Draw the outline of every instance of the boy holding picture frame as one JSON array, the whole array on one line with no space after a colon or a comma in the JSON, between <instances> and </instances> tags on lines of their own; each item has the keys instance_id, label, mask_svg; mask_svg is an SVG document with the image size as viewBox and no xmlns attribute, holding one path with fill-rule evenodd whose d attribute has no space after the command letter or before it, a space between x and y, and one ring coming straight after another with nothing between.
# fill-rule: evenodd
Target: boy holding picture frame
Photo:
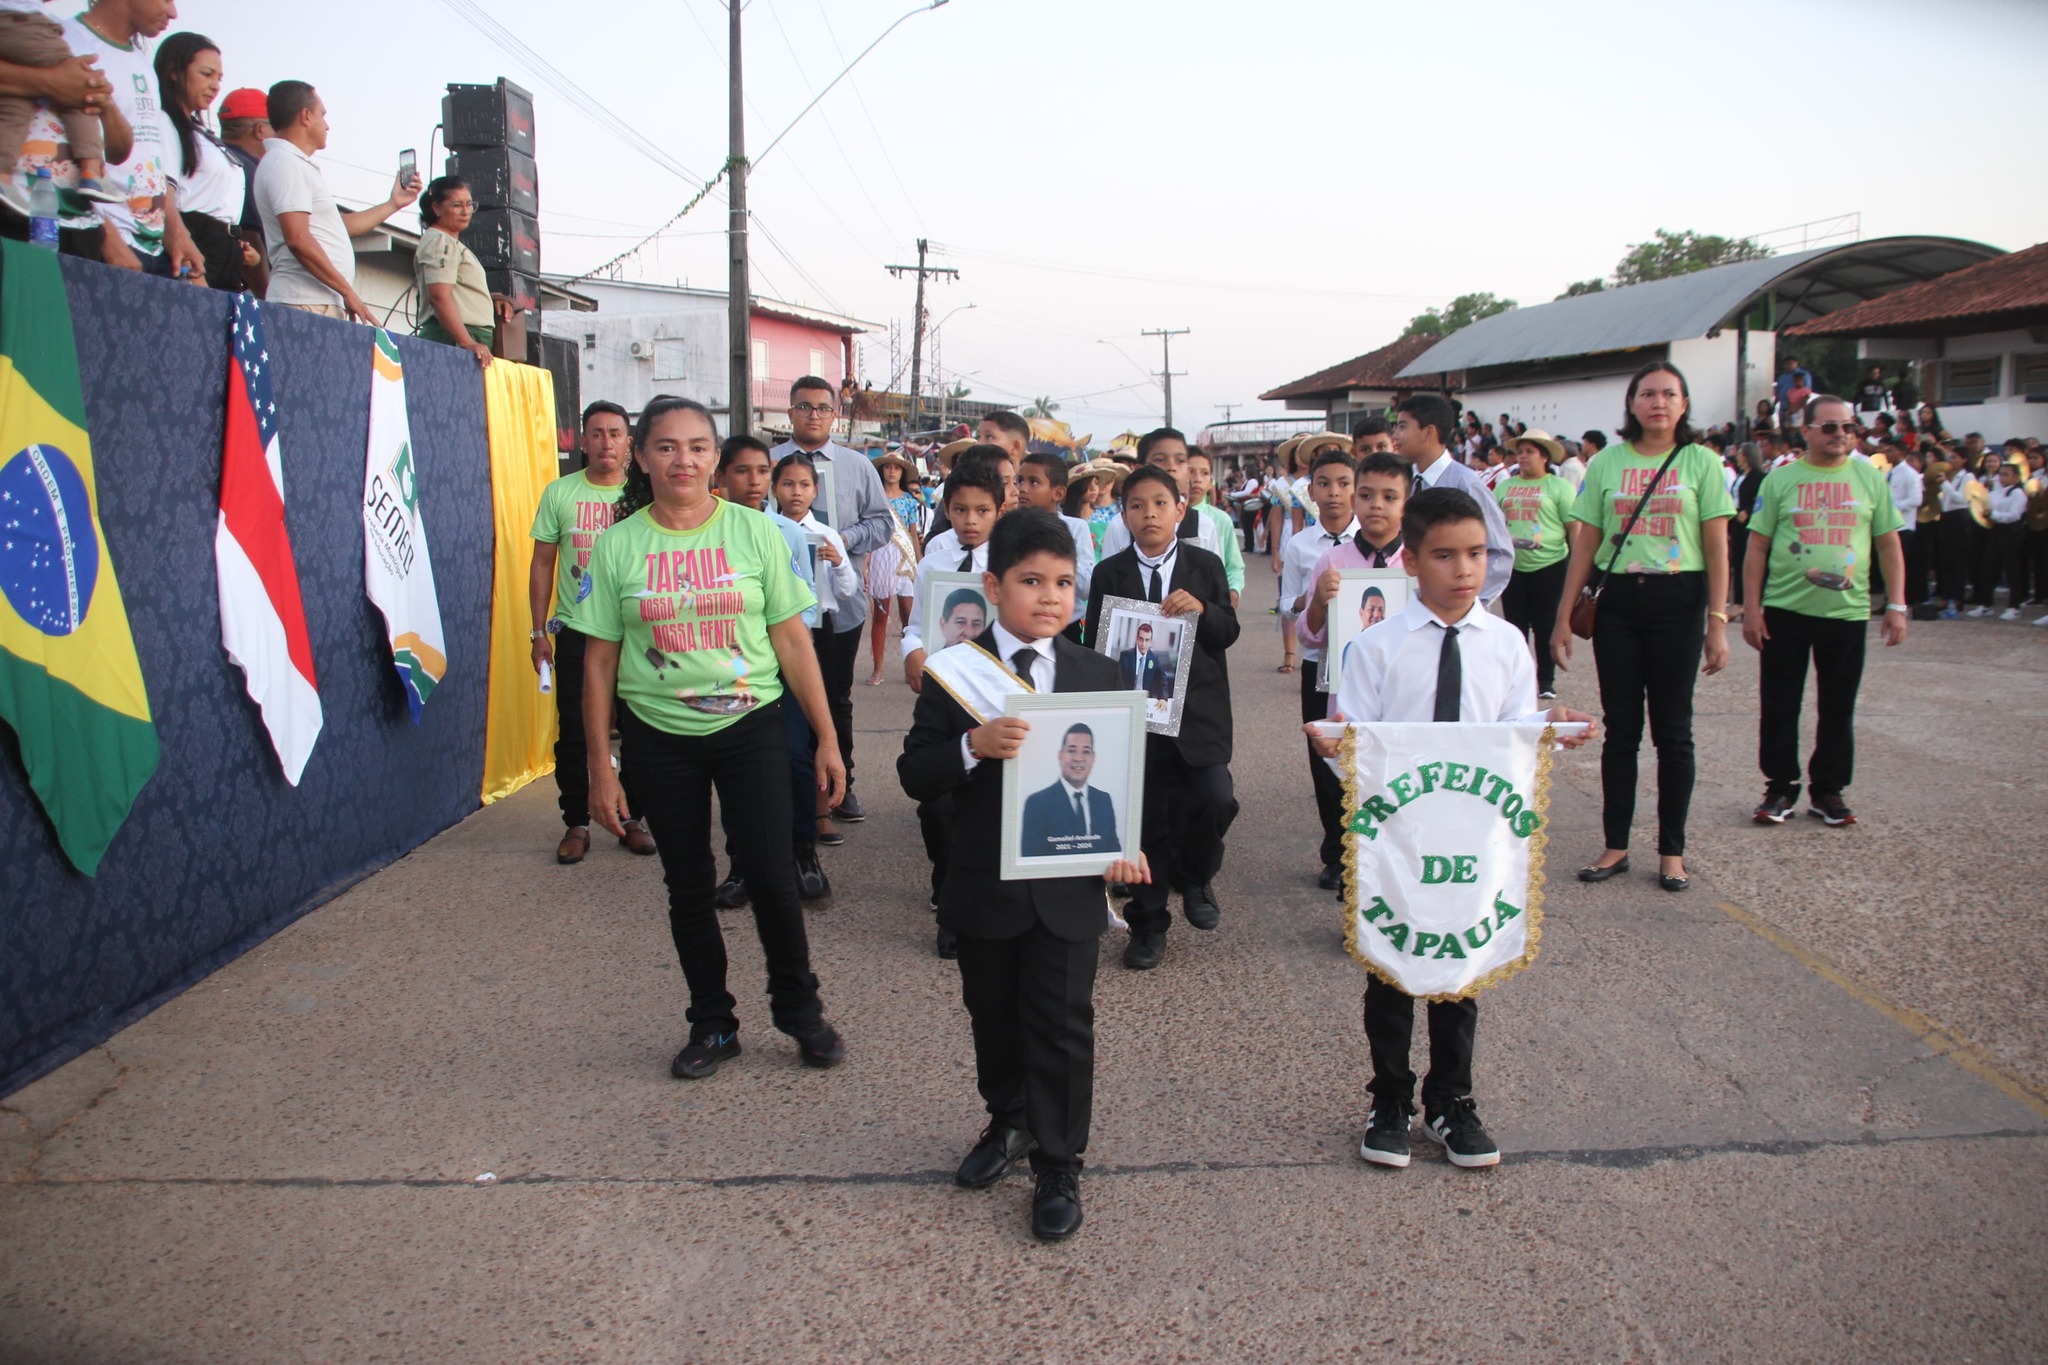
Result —
<instances>
[{"instance_id":1,"label":"boy holding picture frame","mask_svg":"<svg viewBox=\"0 0 2048 1365\"><path fill-rule=\"evenodd\" d=\"M1073 606L1075 565L1072 536L1055 515L1027 508L998 521L988 551L984 590L997 619L978 639L931 655L897 770L906 794L923 805L949 801L952 847L938 899L940 922L955 937L964 1002L972 1020L978 1086L990 1120L954 1177L963 1188L989 1188L1027 1155L1036 1176L1030 1226L1040 1240L1065 1240L1082 1226L1078 1179L1091 1121L1093 1073L1093 992L1099 937L1110 921L1105 880L1143 886L1150 878L1145 858L1118 857L1104 874L1003 880L1005 770L1022 750L1031 722L1001 713L1006 697L1020 693L1115 691L1116 664L1061 637Z\"/></svg>"}]
</instances>

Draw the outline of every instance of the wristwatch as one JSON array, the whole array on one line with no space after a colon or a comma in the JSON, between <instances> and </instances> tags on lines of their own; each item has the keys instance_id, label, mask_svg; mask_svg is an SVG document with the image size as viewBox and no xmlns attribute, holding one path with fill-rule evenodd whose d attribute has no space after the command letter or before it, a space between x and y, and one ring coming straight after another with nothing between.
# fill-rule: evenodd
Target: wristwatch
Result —
<instances>
[{"instance_id":1,"label":"wristwatch","mask_svg":"<svg viewBox=\"0 0 2048 1365\"><path fill-rule=\"evenodd\" d=\"M544 628L537 628L529 632L529 637L530 641L537 641L546 637L550 633Z\"/></svg>"},{"instance_id":2,"label":"wristwatch","mask_svg":"<svg viewBox=\"0 0 2048 1365\"><path fill-rule=\"evenodd\" d=\"M1891 612L1907 613L1910 609L1908 605L1903 603L1894 603L1888 602L1885 607L1886 611Z\"/></svg>"}]
</instances>

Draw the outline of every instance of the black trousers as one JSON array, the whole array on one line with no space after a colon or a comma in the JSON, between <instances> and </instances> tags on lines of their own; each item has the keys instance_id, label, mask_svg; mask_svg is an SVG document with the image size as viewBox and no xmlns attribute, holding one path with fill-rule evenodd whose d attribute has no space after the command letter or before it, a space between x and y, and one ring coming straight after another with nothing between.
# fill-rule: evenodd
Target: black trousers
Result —
<instances>
[{"instance_id":1,"label":"black trousers","mask_svg":"<svg viewBox=\"0 0 2048 1365\"><path fill-rule=\"evenodd\" d=\"M1093 992L1098 956L1098 938L1069 943L1037 923L1023 935L1007 940L957 939L962 996L971 1018L978 1088L992 1119L1011 1127L1028 1129L1040 1145L1030 1159L1034 1171L1079 1171L1089 1135L1094 1074Z\"/></svg>"},{"instance_id":2,"label":"black trousers","mask_svg":"<svg viewBox=\"0 0 2048 1365\"><path fill-rule=\"evenodd\" d=\"M839 613L824 613L820 624L812 633L828 704L837 733L837 741L850 790L854 776L852 691L862 635L861 624L844 631L834 630Z\"/></svg>"},{"instance_id":3,"label":"black trousers","mask_svg":"<svg viewBox=\"0 0 2048 1365\"><path fill-rule=\"evenodd\" d=\"M1747 526L1730 517L1727 532L1729 571L1729 597L1731 604L1741 605L1744 601L1744 579L1743 566L1750 534Z\"/></svg>"},{"instance_id":4,"label":"black trousers","mask_svg":"<svg viewBox=\"0 0 2048 1365\"><path fill-rule=\"evenodd\" d=\"M1966 508L1943 512L1939 521L1938 596L1950 603L1960 604L1966 596L1974 534L1978 529Z\"/></svg>"},{"instance_id":5,"label":"black trousers","mask_svg":"<svg viewBox=\"0 0 2048 1365\"><path fill-rule=\"evenodd\" d=\"M1362 1011L1374 1073L1367 1090L1378 1100L1397 1100L1413 1112L1416 1080L1410 1059L1416 999L1377 977L1369 977ZM1426 1111L1471 1094L1471 1075L1478 1011L1476 1000L1468 999L1426 1005L1430 1052L1430 1070L1422 1085L1422 1100Z\"/></svg>"},{"instance_id":6,"label":"black trousers","mask_svg":"<svg viewBox=\"0 0 2048 1365\"><path fill-rule=\"evenodd\" d=\"M1604 837L1608 848L1627 849L1633 820L1646 704L1651 738L1657 750L1659 854L1680 857L1685 851L1685 828L1695 776L1695 751L1692 726L1694 688L1701 662L1705 632L1706 576L1703 570L1676 574L1609 574L1601 591L1592 643L1607 734L1601 756Z\"/></svg>"},{"instance_id":7,"label":"black trousers","mask_svg":"<svg viewBox=\"0 0 2048 1365\"><path fill-rule=\"evenodd\" d=\"M180 211L180 218L204 260L208 287L230 293L241 292L245 287L244 268L240 241L228 225L207 214Z\"/></svg>"},{"instance_id":8,"label":"black trousers","mask_svg":"<svg viewBox=\"0 0 2048 1365\"><path fill-rule=\"evenodd\" d=\"M1322 833L1319 854L1321 865L1326 868L1341 868L1345 816L1341 781L1324 760L1316 755L1311 744L1308 752L1315 802ZM1304 723L1326 719L1332 695L1318 690L1321 661L1304 659L1300 663L1301 691L1301 715Z\"/></svg>"},{"instance_id":9,"label":"black trousers","mask_svg":"<svg viewBox=\"0 0 2048 1365\"><path fill-rule=\"evenodd\" d=\"M2048 529L2031 529L2027 531L2026 543L2031 564L2032 599L2035 603L2048 602Z\"/></svg>"},{"instance_id":10,"label":"black trousers","mask_svg":"<svg viewBox=\"0 0 2048 1365\"><path fill-rule=\"evenodd\" d=\"M1931 561L1936 534L1933 523L1911 523L1901 528L1900 538L1906 577L1903 599L1909 606L1926 601L1930 595ZM1873 574L1874 587L1882 577Z\"/></svg>"},{"instance_id":11,"label":"black trousers","mask_svg":"<svg viewBox=\"0 0 2048 1365\"><path fill-rule=\"evenodd\" d=\"M590 822L588 807L589 788L588 755L583 715L585 655L588 636L565 626L554 638L554 696L558 718L558 737L554 749L558 802L565 827L587 826ZM631 814L641 814L630 767L621 757L620 778Z\"/></svg>"},{"instance_id":12,"label":"black trousers","mask_svg":"<svg viewBox=\"0 0 2048 1365\"><path fill-rule=\"evenodd\" d=\"M1533 634L1535 664L1540 693L1554 693L1554 662L1549 651L1549 642L1561 601L1569 559L1563 559L1542 569L1513 572L1501 596L1502 615L1527 638Z\"/></svg>"},{"instance_id":13,"label":"black trousers","mask_svg":"<svg viewBox=\"0 0 2048 1365\"><path fill-rule=\"evenodd\" d=\"M790 785L786 733L778 702L760 708L711 735L685 737L656 728L621 706L622 746L638 772L647 823L657 842L668 892L670 929L691 998L686 1017L695 1027L736 1028L735 1000L727 987L727 955L713 900L716 872L710 845L711 796L715 787L720 806L756 817L733 822L736 869L748 884L755 921L766 960L773 1023L785 1033L801 1034L815 1027L822 1016L794 874L789 815Z\"/></svg>"},{"instance_id":14,"label":"black trousers","mask_svg":"<svg viewBox=\"0 0 2048 1365\"><path fill-rule=\"evenodd\" d=\"M1151 883L1136 886L1125 916L1133 931L1165 932L1172 921L1166 906L1170 890L1184 890L1209 884L1220 870L1225 852L1224 838L1239 810L1228 764L1194 765L1186 762L1171 738L1148 735L1145 781L1145 801L1141 846L1150 866Z\"/></svg>"},{"instance_id":15,"label":"black trousers","mask_svg":"<svg viewBox=\"0 0 2048 1365\"><path fill-rule=\"evenodd\" d=\"M2022 521L2008 524L1995 524L1991 529L1991 544L1996 566L1988 576L1985 596L1987 606L2002 572L2008 589L2008 605L2017 609L2028 597L2028 550L2026 529Z\"/></svg>"},{"instance_id":16,"label":"black trousers","mask_svg":"<svg viewBox=\"0 0 2048 1365\"><path fill-rule=\"evenodd\" d=\"M786 694L780 705L783 717L786 741L789 747L789 769L791 793L791 832L793 845L799 847L814 845L816 840L816 808L817 798L814 752L817 739L800 706ZM721 824L726 834L726 849L729 867L737 867L738 858L734 827L735 817L750 819L753 813L733 810L721 801L719 809Z\"/></svg>"},{"instance_id":17,"label":"black trousers","mask_svg":"<svg viewBox=\"0 0 2048 1365\"><path fill-rule=\"evenodd\" d=\"M1799 729L1809 657L1816 677L1818 721L1815 746L1806 770L1811 791L1841 794L1852 780L1854 709L1864 665L1868 620L1840 620L1812 616L1776 607L1765 607L1767 636L1760 657L1760 699L1759 762L1769 790L1797 796L1800 790Z\"/></svg>"},{"instance_id":18,"label":"black trousers","mask_svg":"<svg viewBox=\"0 0 2048 1365\"><path fill-rule=\"evenodd\" d=\"M931 898L935 903L945 881L950 840L950 828L953 817L953 800L950 793L933 800L919 803L916 808L921 834L930 865Z\"/></svg>"}]
</instances>

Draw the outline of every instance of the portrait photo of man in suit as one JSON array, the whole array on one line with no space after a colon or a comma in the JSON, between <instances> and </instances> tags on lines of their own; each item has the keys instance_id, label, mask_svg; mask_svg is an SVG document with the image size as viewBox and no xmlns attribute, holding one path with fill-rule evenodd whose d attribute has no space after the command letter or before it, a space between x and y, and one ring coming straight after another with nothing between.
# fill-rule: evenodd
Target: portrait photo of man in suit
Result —
<instances>
[{"instance_id":1,"label":"portrait photo of man in suit","mask_svg":"<svg viewBox=\"0 0 2048 1365\"><path fill-rule=\"evenodd\" d=\"M1153 649L1154 630L1150 624L1141 622L1136 629L1134 647L1122 651L1118 658L1124 686L1129 689L1141 691L1154 703L1163 703L1170 699L1172 691L1172 675L1159 653Z\"/></svg>"},{"instance_id":2,"label":"portrait photo of man in suit","mask_svg":"<svg viewBox=\"0 0 2048 1365\"><path fill-rule=\"evenodd\" d=\"M1058 753L1059 780L1025 798L1021 821L1019 855L1024 858L1121 852L1114 801L1109 793L1089 784L1096 761L1095 734L1090 725L1076 722L1064 731Z\"/></svg>"}]
</instances>

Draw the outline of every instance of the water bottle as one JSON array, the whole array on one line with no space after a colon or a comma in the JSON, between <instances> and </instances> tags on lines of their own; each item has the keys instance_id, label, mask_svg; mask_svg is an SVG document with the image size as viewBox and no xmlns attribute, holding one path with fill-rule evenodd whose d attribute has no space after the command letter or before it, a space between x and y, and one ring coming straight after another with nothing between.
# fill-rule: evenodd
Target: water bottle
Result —
<instances>
[{"instance_id":1,"label":"water bottle","mask_svg":"<svg viewBox=\"0 0 2048 1365\"><path fill-rule=\"evenodd\" d=\"M33 245L55 251L59 249L58 196L51 170L46 166L38 169L30 190L31 224L30 240Z\"/></svg>"}]
</instances>

